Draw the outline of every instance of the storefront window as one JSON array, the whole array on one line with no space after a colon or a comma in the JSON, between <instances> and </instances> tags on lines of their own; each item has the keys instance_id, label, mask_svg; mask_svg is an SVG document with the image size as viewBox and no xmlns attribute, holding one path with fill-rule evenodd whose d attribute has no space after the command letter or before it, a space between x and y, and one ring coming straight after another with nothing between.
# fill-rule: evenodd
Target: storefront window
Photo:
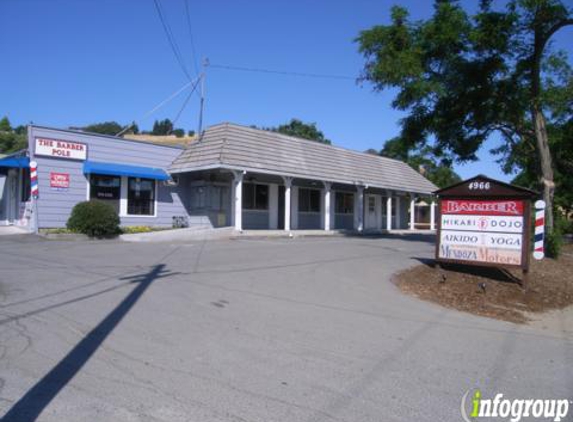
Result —
<instances>
[{"instance_id":1,"label":"storefront window","mask_svg":"<svg viewBox=\"0 0 573 422\"><path fill-rule=\"evenodd\" d=\"M152 179L148 179L129 177L128 180L128 186L127 209L129 215L154 215L155 207L155 181Z\"/></svg>"},{"instance_id":2,"label":"storefront window","mask_svg":"<svg viewBox=\"0 0 573 422\"><path fill-rule=\"evenodd\" d=\"M257 184L251 183L244 183L243 188L242 195L243 209L250 210L268 210L268 191L269 193L268 185Z\"/></svg>"},{"instance_id":3,"label":"storefront window","mask_svg":"<svg viewBox=\"0 0 573 422\"><path fill-rule=\"evenodd\" d=\"M335 213L342 214L352 214L354 206L354 197L352 193L336 192L335 201Z\"/></svg>"},{"instance_id":4,"label":"storefront window","mask_svg":"<svg viewBox=\"0 0 573 422\"><path fill-rule=\"evenodd\" d=\"M90 199L95 200L103 201L113 206L115 210L119 213L120 194L121 178L116 176L100 175L90 175Z\"/></svg>"},{"instance_id":5,"label":"storefront window","mask_svg":"<svg viewBox=\"0 0 573 422\"><path fill-rule=\"evenodd\" d=\"M311 189L299 188L299 212L321 212L320 201L320 191L315 189Z\"/></svg>"}]
</instances>

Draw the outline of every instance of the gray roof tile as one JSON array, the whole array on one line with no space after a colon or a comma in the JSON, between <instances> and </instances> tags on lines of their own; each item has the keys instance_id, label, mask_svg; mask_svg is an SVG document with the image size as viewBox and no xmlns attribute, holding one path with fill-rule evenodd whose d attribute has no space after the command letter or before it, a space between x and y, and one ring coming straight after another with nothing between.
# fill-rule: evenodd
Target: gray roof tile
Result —
<instances>
[{"instance_id":1,"label":"gray roof tile","mask_svg":"<svg viewBox=\"0 0 573 422\"><path fill-rule=\"evenodd\" d=\"M351 184L362 184L379 188L426 194L433 192L437 187L409 166L401 161L359 152L281 134L227 123L213 126L206 130L202 139L193 143L174 161L169 170L172 174L210 168L226 168L340 183Z\"/></svg>"}]
</instances>

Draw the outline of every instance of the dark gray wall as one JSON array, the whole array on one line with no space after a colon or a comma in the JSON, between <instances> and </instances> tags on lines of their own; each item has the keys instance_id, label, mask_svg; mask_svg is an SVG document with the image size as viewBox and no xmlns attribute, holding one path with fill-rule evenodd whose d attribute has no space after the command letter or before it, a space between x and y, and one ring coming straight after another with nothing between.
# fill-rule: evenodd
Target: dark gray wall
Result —
<instances>
[{"instance_id":1,"label":"dark gray wall","mask_svg":"<svg viewBox=\"0 0 573 422\"><path fill-rule=\"evenodd\" d=\"M334 227L336 229L348 230L352 230L354 227L354 216L351 212L351 214L335 214Z\"/></svg>"},{"instance_id":2,"label":"dark gray wall","mask_svg":"<svg viewBox=\"0 0 573 422\"><path fill-rule=\"evenodd\" d=\"M316 230L321 229L322 225L321 223L322 217L322 213L315 213L299 212L298 217L298 229L305 230L310 230L314 229Z\"/></svg>"},{"instance_id":3,"label":"dark gray wall","mask_svg":"<svg viewBox=\"0 0 573 422\"><path fill-rule=\"evenodd\" d=\"M261 211L243 210L242 215L242 221L243 229L249 230L250 229L269 229L269 211Z\"/></svg>"}]
</instances>

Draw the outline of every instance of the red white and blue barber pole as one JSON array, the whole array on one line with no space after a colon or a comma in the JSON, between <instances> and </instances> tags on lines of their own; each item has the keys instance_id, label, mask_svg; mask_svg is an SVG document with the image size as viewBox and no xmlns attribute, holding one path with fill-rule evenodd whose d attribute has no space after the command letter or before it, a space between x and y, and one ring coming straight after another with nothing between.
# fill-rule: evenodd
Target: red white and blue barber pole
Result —
<instances>
[{"instance_id":1,"label":"red white and blue barber pole","mask_svg":"<svg viewBox=\"0 0 573 422\"><path fill-rule=\"evenodd\" d=\"M30 161L30 180L31 200L31 211L30 226L29 228L32 233L38 233L37 207L37 200L39 197L38 174L37 173L37 161Z\"/></svg>"},{"instance_id":2,"label":"red white and blue barber pole","mask_svg":"<svg viewBox=\"0 0 573 422\"><path fill-rule=\"evenodd\" d=\"M535 207L536 211L535 216L535 225L534 248L533 256L536 260L540 260L544 258L544 234L545 214L545 210L546 204L543 200L539 200L535 202Z\"/></svg>"},{"instance_id":3,"label":"red white and blue barber pole","mask_svg":"<svg viewBox=\"0 0 573 422\"><path fill-rule=\"evenodd\" d=\"M38 199L39 195L38 179L37 172L37 162L35 161L31 161L30 163L30 167L31 189L31 194L33 199Z\"/></svg>"}]
</instances>

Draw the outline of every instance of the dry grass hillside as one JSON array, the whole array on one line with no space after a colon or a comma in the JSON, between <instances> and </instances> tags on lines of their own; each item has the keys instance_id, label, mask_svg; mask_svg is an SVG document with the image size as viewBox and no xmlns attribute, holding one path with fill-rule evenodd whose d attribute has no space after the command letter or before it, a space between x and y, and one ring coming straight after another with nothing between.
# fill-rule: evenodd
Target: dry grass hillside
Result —
<instances>
[{"instance_id":1,"label":"dry grass hillside","mask_svg":"<svg viewBox=\"0 0 573 422\"><path fill-rule=\"evenodd\" d=\"M142 134L125 134L123 137L127 139L153 143L156 144L162 144L172 146L178 146L185 147L195 140L196 138L195 136L189 137L190 136L179 137L179 138L174 135L158 136L154 135Z\"/></svg>"}]
</instances>

